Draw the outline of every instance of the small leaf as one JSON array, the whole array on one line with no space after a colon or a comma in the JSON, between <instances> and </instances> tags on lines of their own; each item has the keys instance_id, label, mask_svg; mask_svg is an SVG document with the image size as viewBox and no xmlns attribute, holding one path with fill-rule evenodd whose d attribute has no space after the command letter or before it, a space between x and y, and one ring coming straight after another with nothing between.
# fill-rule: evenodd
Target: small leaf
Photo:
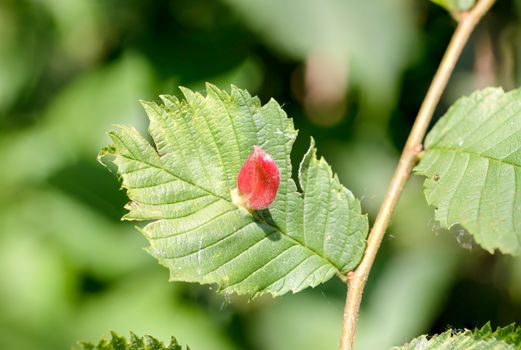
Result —
<instances>
[{"instance_id":1,"label":"small leaf","mask_svg":"<svg viewBox=\"0 0 521 350\"><path fill-rule=\"evenodd\" d=\"M162 96L163 104L142 102L150 120L149 130L156 148L152 147L135 129L122 126L109 134L115 143L102 151L102 161L115 164L131 202L127 206L126 220L147 221L141 231L150 243L148 250L160 263L169 268L171 280L219 285L221 291L255 296L264 293L281 295L290 291L294 292L323 283L336 274L345 274L358 264L364 251L368 225L367 217L361 214L360 204L348 190L342 186L324 159L317 159L313 141L300 166L299 182L304 193L299 193L293 180L290 153L297 133L292 122L273 99L264 105L245 91L232 86L231 95L208 84L206 96L182 88L185 99L181 100L171 96ZM270 185L269 195L250 207L270 207L256 211L247 211L237 205L238 175L250 156L255 144L271 157L279 174L278 189L275 199L269 204L276 187ZM276 169L270 168L267 177L273 177ZM242 193L250 192L246 183Z\"/></svg>"},{"instance_id":2,"label":"small leaf","mask_svg":"<svg viewBox=\"0 0 521 350\"><path fill-rule=\"evenodd\" d=\"M395 347L394 350L445 350L449 349L454 350L515 350L521 348L521 328L512 324L503 328L498 328L494 332L488 323L480 329L459 331L449 330L441 334L433 336L429 339L428 336L424 335L414 339L409 343L401 347Z\"/></svg>"},{"instance_id":3,"label":"small leaf","mask_svg":"<svg viewBox=\"0 0 521 350\"><path fill-rule=\"evenodd\" d=\"M425 142L425 153L414 172L427 177L424 184L425 195L429 204L435 206L435 217L445 229L459 224L467 230L482 247L492 253L496 248L502 252L517 255L521 254L521 90L516 90L505 94L501 88L488 88L457 101L439 121L428 135Z\"/></svg>"},{"instance_id":4,"label":"small leaf","mask_svg":"<svg viewBox=\"0 0 521 350\"><path fill-rule=\"evenodd\" d=\"M239 196L243 197L246 202L248 208L255 209L266 209L274 201L280 182L279 171L272 157L270 156L258 146L254 146L254 150L241 169L238 176L238 192Z\"/></svg>"},{"instance_id":5,"label":"small leaf","mask_svg":"<svg viewBox=\"0 0 521 350\"><path fill-rule=\"evenodd\" d=\"M474 6L475 2L475 0L430 0L433 2L444 8L451 13L457 13L462 11L466 11L470 9Z\"/></svg>"},{"instance_id":6,"label":"small leaf","mask_svg":"<svg viewBox=\"0 0 521 350\"><path fill-rule=\"evenodd\" d=\"M454 8L453 4L456 2L453 0L430 0L434 3L444 8L448 11L450 12Z\"/></svg>"},{"instance_id":7,"label":"small leaf","mask_svg":"<svg viewBox=\"0 0 521 350\"><path fill-rule=\"evenodd\" d=\"M183 350L183 347L179 345L176 339L172 337L169 344L165 346L162 342L150 336L139 337L131 332L130 335L130 341L126 341L125 337L120 336L113 332L111 332L111 340L109 341L102 339L96 344L84 342L81 342L71 350ZM189 348L185 349L189 350Z\"/></svg>"},{"instance_id":8,"label":"small leaf","mask_svg":"<svg viewBox=\"0 0 521 350\"><path fill-rule=\"evenodd\" d=\"M467 11L471 9L474 5L476 1L477 0L457 0L457 8L461 11Z\"/></svg>"}]
</instances>

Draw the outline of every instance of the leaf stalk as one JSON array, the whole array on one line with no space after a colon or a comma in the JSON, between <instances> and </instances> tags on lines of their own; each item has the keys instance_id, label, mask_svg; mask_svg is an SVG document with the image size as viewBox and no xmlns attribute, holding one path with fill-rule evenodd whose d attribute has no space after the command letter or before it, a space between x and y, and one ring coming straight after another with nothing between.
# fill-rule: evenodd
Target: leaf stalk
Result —
<instances>
[{"instance_id":1,"label":"leaf stalk","mask_svg":"<svg viewBox=\"0 0 521 350\"><path fill-rule=\"evenodd\" d=\"M403 150L394 174L391 180L373 226L368 237L366 250L363 259L356 269L347 276L348 289L344 311L342 331L339 350L353 350L355 334L363 291L370 271L383 238L403 189L417 161L422 148L422 143L436 107L465 45L477 24L493 5L496 0L479 0L471 10L463 13L458 17L458 24L420 108Z\"/></svg>"}]
</instances>

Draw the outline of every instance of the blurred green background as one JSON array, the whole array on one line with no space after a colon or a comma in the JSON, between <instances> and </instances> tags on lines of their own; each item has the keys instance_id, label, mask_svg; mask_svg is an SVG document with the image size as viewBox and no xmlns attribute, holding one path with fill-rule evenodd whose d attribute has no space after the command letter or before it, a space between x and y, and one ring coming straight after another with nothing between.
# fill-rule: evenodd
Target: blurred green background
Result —
<instances>
[{"instance_id":1,"label":"blurred green background","mask_svg":"<svg viewBox=\"0 0 521 350\"><path fill-rule=\"evenodd\" d=\"M168 272L143 251L146 242L130 223L120 222L125 198L115 177L95 161L98 150L109 141L105 133L116 123L130 124L146 130L146 119L138 99L157 99L158 94L179 94L179 84L201 91L206 80L226 89L233 83L258 95L264 103L273 96L295 120L300 132L293 155L299 160L313 134L320 153L328 159L343 181L362 201L363 208L374 218L407 134L455 24L442 9L425 0L285 0L0 0L0 350L66 350L78 340L95 341L112 330L127 335L129 331L152 334L165 341L172 335L195 350L288 350L335 349L338 342L346 287L336 279L314 289L276 299L262 297L252 302L237 297L217 295L211 287L168 282ZM521 321L521 260L483 252L463 229L441 230L434 222L421 192L421 180L415 177L408 184L372 272L362 307L357 341L358 349L374 350L400 344L421 333L442 331L451 326L458 328L480 326L490 319L494 327ZM437 119L456 98L483 86L500 85L509 90L521 84L521 1L501 0L476 31L465 50L437 112Z\"/></svg>"}]
</instances>

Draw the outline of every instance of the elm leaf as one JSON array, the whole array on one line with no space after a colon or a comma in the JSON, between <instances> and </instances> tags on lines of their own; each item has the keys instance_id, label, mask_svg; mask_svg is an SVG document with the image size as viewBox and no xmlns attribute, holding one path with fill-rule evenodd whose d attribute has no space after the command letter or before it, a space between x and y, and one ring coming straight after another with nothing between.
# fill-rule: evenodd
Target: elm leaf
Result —
<instances>
[{"instance_id":1,"label":"elm leaf","mask_svg":"<svg viewBox=\"0 0 521 350\"><path fill-rule=\"evenodd\" d=\"M181 87L185 99L162 95L162 104L142 102L150 121L149 131L154 143L153 147L136 129L121 126L109 134L114 143L101 152L100 159L108 165L114 164L130 199L124 219L147 222L141 231L150 243L148 250L161 264L170 269L170 280L215 284L224 292L255 296L266 292L276 296L314 286L326 281L336 274L342 276L356 267L363 254L368 228L367 216L361 213L359 201L342 185L325 160L317 157L313 141L301 164L299 172L300 194L292 177L290 154L297 133L292 122L274 99L263 105L246 91L233 87L230 94L208 84L206 96ZM280 182L275 199L266 210L246 210L233 200L233 194L237 192L237 178L241 168L255 147L259 146L273 159L278 169Z\"/></svg>"},{"instance_id":2,"label":"elm leaf","mask_svg":"<svg viewBox=\"0 0 521 350\"><path fill-rule=\"evenodd\" d=\"M496 249L508 254L517 255L521 254L521 90L515 90L505 94L501 88L487 88L457 101L439 121L429 133L425 142L425 152L419 164L415 169L416 173L427 177L424 184L424 190L427 202L435 207L435 217L445 229L459 224L471 234L480 246L492 253Z\"/></svg>"},{"instance_id":3,"label":"elm leaf","mask_svg":"<svg viewBox=\"0 0 521 350\"><path fill-rule=\"evenodd\" d=\"M131 332L129 341L124 337L112 332L111 333L111 340L102 339L96 344L85 342L81 342L72 350L184 350L185 348L179 345L176 339L172 337L168 345L164 345L162 342L151 336L138 337L133 333ZM185 350L189 350L188 346Z\"/></svg>"},{"instance_id":4,"label":"elm leaf","mask_svg":"<svg viewBox=\"0 0 521 350\"><path fill-rule=\"evenodd\" d=\"M475 2L475 0L430 0L434 3L435 3L444 8L448 11L452 13L456 12L466 11L470 9L474 6Z\"/></svg>"},{"instance_id":5,"label":"elm leaf","mask_svg":"<svg viewBox=\"0 0 521 350\"><path fill-rule=\"evenodd\" d=\"M457 350L516 350L521 348L521 328L517 327L513 324L493 331L489 323L488 323L480 329L458 331L450 330L438 335L432 336L429 340L429 337L424 335L414 339L407 344L401 347L395 347L394 350L447 350L445 349Z\"/></svg>"}]
</instances>

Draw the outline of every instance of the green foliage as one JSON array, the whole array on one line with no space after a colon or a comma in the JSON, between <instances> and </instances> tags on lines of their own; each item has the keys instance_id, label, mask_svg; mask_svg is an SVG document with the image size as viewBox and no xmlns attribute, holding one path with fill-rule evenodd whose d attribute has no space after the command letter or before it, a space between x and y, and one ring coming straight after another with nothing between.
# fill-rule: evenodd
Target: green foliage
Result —
<instances>
[{"instance_id":1,"label":"green foliage","mask_svg":"<svg viewBox=\"0 0 521 350\"><path fill-rule=\"evenodd\" d=\"M317 159L313 142L300 165L298 181L304 193L299 193L293 180L290 153L297 134L292 122L273 99L263 107L257 98L253 98L245 91L233 87L230 95L208 84L207 97L183 88L184 100L162 95L163 105L142 102L150 120L149 131L156 145L157 151L134 129L122 126L110 134L114 144L106 148L100 156L104 158L112 156L131 202L127 206L126 220L150 221L141 231L150 243L148 251L170 270L171 280L218 284L223 291L255 296L266 292L276 296L290 291L297 292L309 286L315 286L329 279L335 274L345 274L357 265L363 253L368 227L367 217L361 214L360 204L347 189L342 186L324 159ZM280 185L276 199L268 209L252 213L233 205L231 194L236 187L237 175L242 165L251 152L253 145L259 145L276 161L280 174Z\"/></svg>"},{"instance_id":2,"label":"green foliage","mask_svg":"<svg viewBox=\"0 0 521 350\"><path fill-rule=\"evenodd\" d=\"M425 144L425 153L415 171L427 177L425 181L425 193L428 203L436 207L435 217L446 229L458 223L473 235L477 243L490 252L497 248L502 252L519 256L521 252L521 90L516 90L505 94L501 88L488 88L461 99L454 104L427 136Z\"/></svg>"},{"instance_id":3,"label":"green foliage","mask_svg":"<svg viewBox=\"0 0 521 350\"><path fill-rule=\"evenodd\" d=\"M146 335L140 338L131 332L129 341L127 341L125 337L119 336L115 333L111 332L112 337L110 341L103 339L96 344L82 342L75 348L72 350L183 350L183 347L179 345L176 339L172 337L169 345L165 346L163 343L151 336Z\"/></svg>"},{"instance_id":4,"label":"green foliage","mask_svg":"<svg viewBox=\"0 0 521 350\"><path fill-rule=\"evenodd\" d=\"M370 101L391 104L395 102L395 87L403 67L414 55L416 47L415 13L402 1L392 3L386 0L361 1L357 0L289 0L283 1L269 0L244 1L240 0L223 0L238 13L244 24L256 32L270 45L279 51L298 59L307 59L314 57L325 59L324 65L341 76L347 67L349 84L363 90L369 108L376 108ZM336 84L331 79L323 84ZM387 112L383 109L380 113L379 118Z\"/></svg>"},{"instance_id":5,"label":"green foliage","mask_svg":"<svg viewBox=\"0 0 521 350\"><path fill-rule=\"evenodd\" d=\"M226 298L196 284L165 283L166 270L141 249L147 241L134 231L133 222L119 222L126 195L117 189L114 177L94 162L94 154L107 142L104 133L114 124L133 125L143 131L144 114L136 100L171 92L178 84L200 91L209 80L224 88L232 83L260 96L275 96L293 118L301 136L294 144L292 154L304 155L309 133L316 136L320 151L350 190L363 196L363 209L375 215L395 166L399 149L410 128L404 117L414 113L432 76L435 57L439 57L452 28L443 10L432 4L426 8L413 1L242 1L234 0L124 1L61 0L27 1L0 1L0 266L0 349L47 350L66 349L78 339L95 341L108 329L128 337L128 329L167 341L171 333L196 350L291 350L334 349L338 342L346 285L337 279L290 297L246 303L244 298ZM521 260L498 256L501 273L490 275L481 268L489 264L489 256L459 249L450 235L433 236L430 208L425 205L419 176L406 186L368 284L357 333L357 349L385 349L413 338L433 324L472 324L478 304L496 321L513 321L521 304ZM316 126L303 109L305 97L314 93L316 87L333 85L324 73L338 74L337 65L305 66L307 57L312 64L323 47L339 48L350 57L337 63L347 72L346 110L343 121L333 128ZM493 19L475 38L491 33L494 47L500 49L492 63L499 84L520 86L520 71L515 64L520 27L518 1L503 1L493 8ZM473 88L475 82L474 50L462 57L445 96L458 96ZM448 292L471 279L472 301L461 303L461 294ZM303 85L308 72L324 77L319 82ZM458 313L439 311L444 306L458 304ZM472 278L475 271L486 275L487 284ZM492 293L508 294L508 298L485 298ZM294 158L294 173L300 159Z\"/></svg>"},{"instance_id":6,"label":"green foliage","mask_svg":"<svg viewBox=\"0 0 521 350\"><path fill-rule=\"evenodd\" d=\"M480 329L474 329L473 331L467 330L455 332L453 330L449 330L441 334L433 336L430 340L426 335L416 338L402 347L397 347L393 349L397 350L444 350L448 349L455 350L508 350L521 349L521 328L517 327L513 324L503 328L499 328L493 331L489 323L488 323Z\"/></svg>"},{"instance_id":7,"label":"green foliage","mask_svg":"<svg viewBox=\"0 0 521 350\"><path fill-rule=\"evenodd\" d=\"M475 2L475 0L430 0L433 2L441 6L451 13L456 12L469 10L470 8L474 6Z\"/></svg>"}]
</instances>

